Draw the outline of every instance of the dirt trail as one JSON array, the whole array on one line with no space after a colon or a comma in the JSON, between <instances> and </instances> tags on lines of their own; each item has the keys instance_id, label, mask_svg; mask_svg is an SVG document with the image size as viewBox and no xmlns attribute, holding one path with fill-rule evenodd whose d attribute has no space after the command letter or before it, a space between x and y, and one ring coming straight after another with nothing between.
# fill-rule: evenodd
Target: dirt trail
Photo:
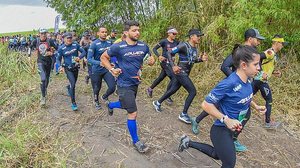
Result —
<instances>
[{"instance_id":1,"label":"dirt trail","mask_svg":"<svg viewBox=\"0 0 300 168\"><path fill-rule=\"evenodd\" d=\"M77 84L76 97L79 111L75 112L71 111L69 98L67 96L65 88L67 81L64 75L54 76L48 90L49 94L47 109L40 109L46 112L45 120L50 120L53 127L58 127L58 134L63 137L61 145L69 156L68 163L68 167L112 168L116 167L131 168L171 168L194 167L219 167L220 161L216 161L201 153L195 150L190 149L181 153L177 152L179 137L184 134L188 135L194 140L210 143L209 135L209 131L212 121L209 117L202 122L200 135L194 136L190 130L190 126L180 122L177 118L181 108L180 102L172 106L163 105L163 112L160 114L155 112L151 104L153 99L147 98L142 85L139 90L137 101L139 111L138 115L139 133L140 138L150 146L151 150L146 154L140 154L132 147L130 137L127 131L126 118L126 112L123 110L115 110L113 116L108 116L105 108L96 112L92 103L91 86L85 84L83 79L84 73L81 72ZM298 138L289 134L286 130L282 128L275 131L267 131L260 126L261 121L257 116L253 115L251 120L244 131L240 136L240 141L248 147L248 151L244 153L239 153L237 159L237 167L253 167L257 168L262 167L300 167L300 142ZM198 113L199 109L191 108L190 112ZM116 100L118 97L114 95L110 100ZM105 107L103 101L101 106ZM103 93L104 89L100 91Z\"/></svg>"}]
</instances>

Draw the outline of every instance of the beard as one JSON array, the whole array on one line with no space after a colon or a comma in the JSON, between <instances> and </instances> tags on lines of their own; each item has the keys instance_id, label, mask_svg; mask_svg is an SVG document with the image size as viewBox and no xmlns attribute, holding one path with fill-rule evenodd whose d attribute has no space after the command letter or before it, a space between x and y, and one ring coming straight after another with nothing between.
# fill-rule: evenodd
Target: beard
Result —
<instances>
[{"instance_id":1,"label":"beard","mask_svg":"<svg viewBox=\"0 0 300 168\"><path fill-rule=\"evenodd\" d=\"M134 37L129 35L128 37L133 41L136 41L134 42L138 41L138 38Z\"/></svg>"}]
</instances>

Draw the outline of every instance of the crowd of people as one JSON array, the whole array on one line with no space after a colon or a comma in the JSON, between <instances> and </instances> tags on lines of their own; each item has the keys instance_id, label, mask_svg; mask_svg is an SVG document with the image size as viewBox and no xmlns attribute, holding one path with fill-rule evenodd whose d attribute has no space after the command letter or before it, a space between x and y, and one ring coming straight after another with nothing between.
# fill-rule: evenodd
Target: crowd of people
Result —
<instances>
[{"instance_id":1,"label":"crowd of people","mask_svg":"<svg viewBox=\"0 0 300 168\"><path fill-rule=\"evenodd\" d=\"M280 70L274 70L278 58L277 54L287 43L281 35L277 34L273 36L271 47L262 52L257 51L257 47L264 38L257 29L251 28L244 32L244 44L236 44L231 53L227 56L222 64L221 69L225 76L207 95L201 105L203 110L197 117L191 117L188 113L189 108L192 103L197 91L190 74L195 64L208 61L208 54L204 52L200 53L197 48L204 33L198 29L190 29L187 34L189 40L180 42L176 38L178 31L173 27L169 27L166 33L167 37L156 44L153 48L153 55L148 45L140 40L140 26L138 22L129 20L125 22L121 37L117 39L118 32L114 29L109 36L106 27L100 26L96 34L86 30L80 38L73 32L66 32L62 34L51 34L45 29L40 29L38 37L28 38L29 50L36 49L39 72L41 79L41 98L40 103L43 108L46 104L47 91L51 70L55 69L57 73L64 72L69 82L65 88L70 98L71 110L78 110L75 96L76 90L76 84L82 59L82 67L88 69L85 79L86 84L91 80L95 110L103 109L99 100L99 94L104 80L108 87L104 94L100 98L105 104L109 115L112 116L115 108L127 110L127 125L134 147L141 153L145 153L150 148L138 137L137 118L138 109L136 102L138 87L141 82L141 73L143 64L153 65L156 60L160 62L161 70L160 74L146 90L147 96L152 97L155 87L167 76L170 80L165 92L159 99L152 102L155 111L159 113L163 112L162 106L164 101L168 104L175 103L171 96L183 86L188 93L182 110L178 117L180 121L191 125L191 129L194 134L199 134L199 123L210 114L216 119L211 128L210 134L212 145L193 141L186 134L180 138L179 152L189 148L194 148L211 157L222 161L222 167L234 167L236 162L236 152L242 152L248 149L238 141L238 136L244 128L251 115L251 106L258 111L265 114L265 122L264 127L268 129L276 129L280 123L271 121L272 99L272 93L268 81L271 76L281 76ZM258 106L252 99L259 90L265 101L265 106ZM118 95L118 101L112 102L109 98L116 91ZM179 59L175 59L178 54ZM157 51L161 48L162 52Z\"/></svg>"}]
</instances>

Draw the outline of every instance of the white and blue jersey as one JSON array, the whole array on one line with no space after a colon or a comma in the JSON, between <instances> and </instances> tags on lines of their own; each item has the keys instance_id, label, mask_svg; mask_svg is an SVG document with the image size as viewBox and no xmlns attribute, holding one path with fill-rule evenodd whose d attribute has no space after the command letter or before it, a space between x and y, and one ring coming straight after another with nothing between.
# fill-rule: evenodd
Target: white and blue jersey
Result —
<instances>
[{"instance_id":1,"label":"white and blue jersey","mask_svg":"<svg viewBox=\"0 0 300 168\"><path fill-rule=\"evenodd\" d=\"M98 39L94 41L93 41L89 48L87 57L88 61L88 63L92 64L92 72L108 72L108 70L104 67L100 65L101 61L100 60L101 55L112 45L111 41L106 40L102 40Z\"/></svg>"},{"instance_id":2,"label":"white and blue jersey","mask_svg":"<svg viewBox=\"0 0 300 168\"><path fill-rule=\"evenodd\" d=\"M81 60L86 54L86 53L84 49L78 44L77 43L73 43L69 45L66 45L64 44L60 46L57 52L57 56L56 60L58 65L61 65L62 56L64 58L64 62L63 66L69 67L67 66L69 66L73 67L76 63L75 58L78 57L79 54L77 53L80 52L81 53L79 57Z\"/></svg>"},{"instance_id":3,"label":"white and blue jersey","mask_svg":"<svg viewBox=\"0 0 300 168\"><path fill-rule=\"evenodd\" d=\"M122 42L115 44L114 44L109 48L107 52L109 56L114 56L117 58L118 64L118 69L119 67L122 71L122 72L118 77L117 81L117 85L121 87L127 87L136 85L140 84L140 80L141 70L144 58L149 54L150 55L149 51L149 47L144 43L140 41L139 41L134 45L128 45L126 41L122 41Z\"/></svg>"},{"instance_id":4,"label":"white and blue jersey","mask_svg":"<svg viewBox=\"0 0 300 168\"><path fill-rule=\"evenodd\" d=\"M249 79L245 84L236 73L237 72L233 72L232 74L217 84L217 86L210 92L206 98L205 97L206 102L213 104L225 115L232 119L236 119L240 121L242 121L244 118L250 107L250 104L252 100L253 94L251 83ZM214 124L215 125L221 126L225 126L225 124L220 122L219 120L216 120Z\"/></svg>"}]
</instances>

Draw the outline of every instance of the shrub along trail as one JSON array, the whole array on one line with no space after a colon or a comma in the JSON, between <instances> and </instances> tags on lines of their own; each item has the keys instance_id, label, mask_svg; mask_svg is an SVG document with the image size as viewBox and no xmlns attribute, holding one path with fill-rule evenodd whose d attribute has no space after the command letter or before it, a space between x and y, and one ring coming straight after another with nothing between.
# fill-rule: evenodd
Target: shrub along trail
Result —
<instances>
[{"instance_id":1,"label":"shrub along trail","mask_svg":"<svg viewBox=\"0 0 300 168\"><path fill-rule=\"evenodd\" d=\"M156 97L151 99L147 97L144 91L146 87L144 83L140 85L137 100L139 112L138 113L139 137L149 145L151 150L146 154L142 155L137 152L132 146L129 133L127 132L126 119L126 112L123 110L115 110L113 116L108 116L104 103L102 101L102 110L96 111L92 102L92 98L91 85L84 84L84 75L87 73L81 70L77 84L76 91L77 104L79 108L78 112L73 112L70 107L70 100L67 95L65 87L68 81L63 74L56 76L53 75L48 91L48 95L47 108L38 110L39 113L43 113L43 121L52 123L49 125L57 130L55 136L61 137L61 142L58 148L67 159L65 164L69 167L124 167L128 168L163 167L167 168L172 167L219 167L220 162L216 161L197 151L192 149L179 153L177 150L180 136L184 134L188 135L194 140L210 143L209 132L213 120L210 118L205 119L200 126L201 131L200 135L194 136L190 130L190 126L180 122L177 118L183 103L175 97L175 104L171 106L163 105L163 113L156 113L152 106L152 102ZM244 144L248 147L248 151L237 155L237 167L296 167L300 166L300 142L297 135L288 130L284 126L275 131L268 131L261 127L262 119L260 116L254 114L246 128L240 136L240 142ZM195 105L190 110L194 116L201 111ZM110 100L114 101L118 97L114 95ZM195 99L193 104L199 104L199 100ZM104 89L100 91L103 93Z\"/></svg>"}]
</instances>

